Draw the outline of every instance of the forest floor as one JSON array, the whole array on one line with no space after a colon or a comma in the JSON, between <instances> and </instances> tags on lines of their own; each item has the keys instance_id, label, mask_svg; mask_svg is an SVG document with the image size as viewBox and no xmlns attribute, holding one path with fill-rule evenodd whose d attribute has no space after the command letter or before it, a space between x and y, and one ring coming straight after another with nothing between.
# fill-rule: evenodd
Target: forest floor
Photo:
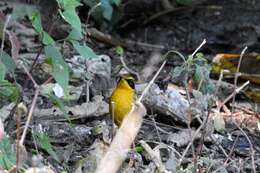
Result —
<instances>
[{"instance_id":1,"label":"forest floor","mask_svg":"<svg viewBox=\"0 0 260 173\"><path fill-rule=\"evenodd\" d=\"M205 39L206 43L197 51L204 54L185 63L176 56L169 56L165 66L158 76L144 100L147 112L135 141L120 169L120 172L155 172L159 170L165 172L192 173L221 172L260 172L260 87L260 64L259 60L260 44L260 4L255 0L205 1L187 6L178 6L172 9L165 10L158 4L160 0L148 0L124 2L123 15L112 31L101 29L91 18L86 30L86 43L99 56L95 59L82 60L71 46L60 41L56 45L65 57L70 69L70 78L69 82L70 96L68 100L60 100L49 95L56 86L48 71L42 45L37 34L27 20L19 20L11 24L7 29L13 32L18 38L20 45L19 59L23 62L36 82L42 84L34 106L33 115L23 147L14 156L20 155L18 161L14 162L12 157L7 156L8 142L0 144L0 150L5 150L5 155L0 153L0 165L7 161L15 165L19 160L22 164L22 169L29 171L28 167L42 168L47 172L74 172L81 173L94 172L100 160L111 142L111 119L109 115L108 101L112 91L116 84L117 74L121 67L130 68L141 78L136 85L136 95L140 96L144 87L158 70L163 61L161 57L171 50L178 51L185 57L191 55ZM10 74L7 79L20 86L22 104L24 113L17 111L17 104L4 100L0 101L0 117L4 124L5 134L11 138L10 143L20 137L24 128L28 112L32 106L35 94L35 85L21 65L15 72L15 81ZM235 71L232 75L221 77L219 73L209 74L214 60L220 55L225 57L231 54L236 56L234 60ZM53 25L51 36L57 40L61 40L68 30L61 28L58 21L58 25ZM78 10L82 21L86 21L85 7ZM12 53L11 43L6 42L4 50ZM157 156L153 157L144 144L148 144ZM123 58L118 55L118 44L123 48ZM3 2L0 12L7 13ZM203 82L194 79L205 77ZM240 72L242 77L238 77L236 72ZM241 53L247 46L246 53ZM36 58L37 62L31 67ZM146 74L148 68L150 72Z\"/></svg>"}]
</instances>

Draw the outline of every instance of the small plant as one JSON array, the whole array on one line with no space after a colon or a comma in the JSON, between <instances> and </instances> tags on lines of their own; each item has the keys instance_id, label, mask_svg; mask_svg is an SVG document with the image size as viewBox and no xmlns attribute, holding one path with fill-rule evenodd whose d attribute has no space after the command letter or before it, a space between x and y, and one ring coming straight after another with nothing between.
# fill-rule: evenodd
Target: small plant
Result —
<instances>
[{"instance_id":1,"label":"small plant","mask_svg":"<svg viewBox=\"0 0 260 173\"><path fill-rule=\"evenodd\" d=\"M192 79L194 85L198 87L196 88L202 91L202 93L207 94L213 93L213 91L214 91L212 82L210 80L210 73L211 67L207 62L207 61L202 53L197 53L193 58L190 54L190 57L189 55L186 61L184 58L185 62L180 66L175 67L172 71L171 74L173 81L179 82L183 84L183 85L187 85L184 83L186 82L190 79Z\"/></svg>"},{"instance_id":2,"label":"small plant","mask_svg":"<svg viewBox=\"0 0 260 173\"><path fill-rule=\"evenodd\" d=\"M44 62L50 66L50 73L57 83L63 90L65 100L69 92L70 69L63 55L58 48L58 40L53 39L52 37L42 26L41 14L36 8L23 15L28 16L34 29L38 34L42 45L42 49L45 55ZM71 31L66 39L63 41L73 47L83 59L96 58L97 56L93 50L85 44L83 31L81 22L76 10L82 4L77 0L57 0L58 6L58 13L71 27ZM0 57L0 99L1 103L5 101L8 102L18 102L20 96L18 87L10 81L8 81L12 76L15 81L15 73L17 62L13 62L16 58L13 57L13 50L14 48L18 59L19 47L15 47L14 42L10 36L9 38L12 48L12 58L8 53L4 51L3 47L1 48ZM4 138L0 143L0 169L8 169L15 164L15 153L11 153L11 144L8 138ZM55 160L59 162L59 160L53 149L48 137L44 134L33 132L34 137L39 144L41 148L54 158ZM53 101L56 106L60 108L65 115L67 115L63 104L61 100L58 96L48 95L50 100ZM40 86L34 82L36 90L38 92ZM3 30L2 36L6 34L6 26ZM19 43L19 41L16 37L15 43ZM25 74L31 73L27 69ZM37 64L37 59L34 60ZM23 65L24 69L27 68Z\"/></svg>"}]
</instances>

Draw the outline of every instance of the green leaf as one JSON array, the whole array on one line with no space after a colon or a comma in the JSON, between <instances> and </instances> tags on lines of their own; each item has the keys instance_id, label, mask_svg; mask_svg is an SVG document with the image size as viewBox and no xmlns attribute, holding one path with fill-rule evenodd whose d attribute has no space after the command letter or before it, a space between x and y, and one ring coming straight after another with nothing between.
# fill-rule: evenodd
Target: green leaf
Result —
<instances>
[{"instance_id":1,"label":"green leaf","mask_svg":"<svg viewBox=\"0 0 260 173\"><path fill-rule=\"evenodd\" d=\"M68 9L67 9L63 12L62 13L59 9L60 16L61 15L66 22L67 22L73 27L79 31L77 32L81 32L81 22L79 17L75 10L76 9L70 9L72 8Z\"/></svg>"},{"instance_id":2,"label":"green leaf","mask_svg":"<svg viewBox=\"0 0 260 173\"><path fill-rule=\"evenodd\" d=\"M51 145L49 137L43 133L42 133L35 131L31 131L33 132L32 134L36 139L36 140L39 144L42 149L44 150L50 155L58 162L60 162L58 157L56 153L53 149L52 145Z\"/></svg>"},{"instance_id":3,"label":"green leaf","mask_svg":"<svg viewBox=\"0 0 260 173\"><path fill-rule=\"evenodd\" d=\"M16 164L16 154L12 148L11 146L12 146L9 138L5 136L4 137L0 142L0 170L9 170L12 166Z\"/></svg>"},{"instance_id":4,"label":"green leaf","mask_svg":"<svg viewBox=\"0 0 260 173\"><path fill-rule=\"evenodd\" d=\"M123 56L124 52L124 50L121 46L117 46L116 48L116 52L119 56Z\"/></svg>"},{"instance_id":5,"label":"green leaf","mask_svg":"<svg viewBox=\"0 0 260 173\"><path fill-rule=\"evenodd\" d=\"M195 65L195 72L193 78L194 81L198 83L202 80L206 80L203 78L205 78L204 74L205 70L205 68L200 66L196 64Z\"/></svg>"},{"instance_id":6,"label":"green leaf","mask_svg":"<svg viewBox=\"0 0 260 173\"><path fill-rule=\"evenodd\" d=\"M75 8L82 5L79 1L75 0L57 0L58 4L64 9L66 10L67 9L71 8Z\"/></svg>"},{"instance_id":7,"label":"green leaf","mask_svg":"<svg viewBox=\"0 0 260 173\"><path fill-rule=\"evenodd\" d=\"M38 13L34 13L30 18L33 26L36 31L36 32L40 33L44 32L43 31L42 25L41 18L39 11Z\"/></svg>"},{"instance_id":8,"label":"green leaf","mask_svg":"<svg viewBox=\"0 0 260 173\"><path fill-rule=\"evenodd\" d=\"M9 82L6 80L1 80L0 83L0 98L8 99L13 102L16 102L18 100L19 96L19 91L17 87L13 84Z\"/></svg>"},{"instance_id":9,"label":"green leaf","mask_svg":"<svg viewBox=\"0 0 260 173\"><path fill-rule=\"evenodd\" d=\"M193 63L201 66L206 65L208 64L207 60L203 54L201 53L197 53L193 59L192 62Z\"/></svg>"},{"instance_id":10,"label":"green leaf","mask_svg":"<svg viewBox=\"0 0 260 173\"><path fill-rule=\"evenodd\" d=\"M184 84L185 77L188 72L186 68L182 66L178 66L173 69L171 71L172 80L176 82L181 82L179 83Z\"/></svg>"},{"instance_id":11,"label":"green leaf","mask_svg":"<svg viewBox=\"0 0 260 173\"><path fill-rule=\"evenodd\" d=\"M201 89L202 93L206 94L209 93L209 94L214 92L214 88L212 83L210 79L210 74L211 66L207 64L206 64L202 66L195 64L195 71L193 76L193 80L198 86L200 82L202 82Z\"/></svg>"},{"instance_id":12,"label":"green leaf","mask_svg":"<svg viewBox=\"0 0 260 173\"><path fill-rule=\"evenodd\" d=\"M43 34L43 43L46 45L54 45L55 41L53 39L48 33L44 31Z\"/></svg>"},{"instance_id":13,"label":"green leaf","mask_svg":"<svg viewBox=\"0 0 260 173\"><path fill-rule=\"evenodd\" d=\"M68 37L66 38L69 40L79 40L83 39L83 36L81 32L78 31L80 30L78 30L73 27L72 28L71 32L70 32Z\"/></svg>"},{"instance_id":14,"label":"green leaf","mask_svg":"<svg viewBox=\"0 0 260 173\"><path fill-rule=\"evenodd\" d=\"M109 0L101 0L101 7L103 10L102 14L105 19L109 21L112 19L113 9L111 5Z\"/></svg>"},{"instance_id":15,"label":"green leaf","mask_svg":"<svg viewBox=\"0 0 260 173\"><path fill-rule=\"evenodd\" d=\"M45 46L45 53L47 57L51 59L52 71L54 79L55 79L60 86L64 89L65 93L66 93L68 87L69 77L69 68L67 64L64 60L60 52L53 46L49 45L50 46Z\"/></svg>"},{"instance_id":16,"label":"green leaf","mask_svg":"<svg viewBox=\"0 0 260 173\"><path fill-rule=\"evenodd\" d=\"M136 146L135 149L136 152L139 153L143 152L144 150L142 146L140 145L141 146Z\"/></svg>"},{"instance_id":17,"label":"green leaf","mask_svg":"<svg viewBox=\"0 0 260 173\"><path fill-rule=\"evenodd\" d=\"M2 53L2 57L0 57L3 64L4 64L8 71L14 73L15 67L16 69L16 65L15 63L9 54L7 54L4 50Z\"/></svg>"},{"instance_id":18,"label":"green leaf","mask_svg":"<svg viewBox=\"0 0 260 173\"><path fill-rule=\"evenodd\" d=\"M219 132L222 133L225 131L225 123L224 119L222 115L217 115L217 114L213 116L213 121L214 129Z\"/></svg>"},{"instance_id":19,"label":"green leaf","mask_svg":"<svg viewBox=\"0 0 260 173\"><path fill-rule=\"evenodd\" d=\"M6 69L3 63L0 62L0 81L3 80L4 80L6 72Z\"/></svg>"},{"instance_id":20,"label":"green leaf","mask_svg":"<svg viewBox=\"0 0 260 173\"><path fill-rule=\"evenodd\" d=\"M71 41L73 45L73 46L81 56L87 59L97 58L97 56L94 51L90 48L88 46L84 45L83 46L78 43L80 42L75 41Z\"/></svg>"}]
</instances>

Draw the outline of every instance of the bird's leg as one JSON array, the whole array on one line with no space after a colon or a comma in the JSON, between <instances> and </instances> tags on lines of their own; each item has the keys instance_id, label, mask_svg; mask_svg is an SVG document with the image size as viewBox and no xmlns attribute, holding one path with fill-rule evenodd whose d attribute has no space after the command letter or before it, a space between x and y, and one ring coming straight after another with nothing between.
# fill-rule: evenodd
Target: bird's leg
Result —
<instances>
[{"instance_id":1,"label":"bird's leg","mask_svg":"<svg viewBox=\"0 0 260 173\"><path fill-rule=\"evenodd\" d=\"M115 112L115 102L112 101L111 104L111 108L112 112L111 110L112 123L111 132L110 130L111 138L111 142L113 140L115 133L115 129L114 125L115 115L114 117L115 113L114 110Z\"/></svg>"}]
</instances>

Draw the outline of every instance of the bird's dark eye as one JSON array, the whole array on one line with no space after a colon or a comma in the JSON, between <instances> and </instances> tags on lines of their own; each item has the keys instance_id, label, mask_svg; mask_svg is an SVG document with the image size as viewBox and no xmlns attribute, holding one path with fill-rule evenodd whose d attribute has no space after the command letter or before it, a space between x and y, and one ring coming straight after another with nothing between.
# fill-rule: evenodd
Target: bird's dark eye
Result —
<instances>
[{"instance_id":1,"label":"bird's dark eye","mask_svg":"<svg viewBox=\"0 0 260 173\"><path fill-rule=\"evenodd\" d=\"M117 84L121 81L122 77L118 77L116 78Z\"/></svg>"},{"instance_id":2,"label":"bird's dark eye","mask_svg":"<svg viewBox=\"0 0 260 173\"><path fill-rule=\"evenodd\" d=\"M125 79L130 87L133 89L135 89L135 84L133 79Z\"/></svg>"}]
</instances>

